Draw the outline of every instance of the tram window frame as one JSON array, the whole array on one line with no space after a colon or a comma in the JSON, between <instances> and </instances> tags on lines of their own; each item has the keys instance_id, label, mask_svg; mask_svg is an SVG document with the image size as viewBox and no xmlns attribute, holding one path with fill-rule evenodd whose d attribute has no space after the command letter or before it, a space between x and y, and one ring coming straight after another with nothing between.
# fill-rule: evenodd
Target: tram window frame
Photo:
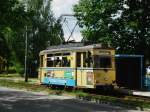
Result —
<instances>
[{"instance_id":1,"label":"tram window frame","mask_svg":"<svg viewBox=\"0 0 150 112\"><path fill-rule=\"evenodd\" d=\"M76 66L79 67L89 68L93 68L93 62L92 53L89 51L85 51L87 52L77 52L76 59ZM82 55L83 55L83 56L82 57ZM83 62L82 63L82 61L83 61Z\"/></svg>"},{"instance_id":2,"label":"tram window frame","mask_svg":"<svg viewBox=\"0 0 150 112\"><path fill-rule=\"evenodd\" d=\"M77 52L76 57L76 66L78 67L82 67L81 60L81 55L82 53L81 52Z\"/></svg>"},{"instance_id":3,"label":"tram window frame","mask_svg":"<svg viewBox=\"0 0 150 112\"><path fill-rule=\"evenodd\" d=\"M47 54L47 67L71 67L71 60L67 58L71 56L71 53L69 52L65 52L67 53L59 53L51 54ZM48 66L48 59L52 59L53 63L51 66ZM48 58L48 56L49 56L49 57Z\"/></svg>"},{"instance_id":4,"label":"tram window frame","mask_svg":"<svg viewBox=\"0 0 150 112\"><path fill-rule=\"evenodd\" d=\"M59 58L62 56L56 56L58 57L54 57L54 67L62 67L62 59Z\"/></svg>"},{"instance_id":5,"label":"tram window frame","mask_svg":"<svg viewBox=\"0 0 150 112\"><path fill-rule=\"evenodd\" d=\"M69 57L67 56L63 56L62 59L62 67L71 67L71 60L67 59Z\"/></svg>"},{"instance_id":6,"label":"tram window frame","mask_svg":"<svg viewBox=\"0 0 150 112\"><path fill-rule=\"evenodd\" d=\"M54 59L54 63L53 67L61 67L62 63L61 65L62 61L61 59L60 61L60 57L62 57L62 53L56 53L53 55Z\"/></svg>"},{"instance_id":7,"label":"tram window frame","mask_svg":"<svg viewBox=\"0 0 150 112\"><path fill-rule=\"evenodd\" d=\"M41 55L40 58L40 67L43 67L44 65L44 55Z\"/></svg>"},{"instance_id":8,"label":"tram window frame","mask_svg":"<svg viewBox=\"0 0 150 112\"><path fill-rule=\"evenodd\" d=\"M54 62L53 57L48 57L46 61L47 61L46 67L53 67L54 66Z\"/></svg>"},{"instance_id":9,"label":"tram window frame","mask_svg":"<svg viewBox=\"0 0 150 112\"><path fill-rule=\"evenodd\" d=\"M64 52L66 53L62 53L62 59L61 64L62 62L61 67L71 67L71 60L67 58L71 56L71 52Z\"/></svg>"},{"instance_id":10,"label":"tram window frame","mask_svg":"<svg viewBox=\"0 0 150 112\"><path fill-rule=\"evenodd\" d=\"M54 65L54 54L47 54L46 63L46 67L53 67ZM50 64L48 63L51 62Z\"/></svg>"},{"instance_id":11,"label":"tram window frame","mask_svg":"<svg viewBox=\"0 0 150 112\"><path fill-rule=\"evenodd\" d=\"M111 69L112 69L112 56L105 56L95 55L94 58L94 67L97 68ZM108 59L109 59L109 60L108 61ZM97 60L98 60L98 61L97 62Z\"/></svg>"},{"instance_id":12,"label":"tram window frame","mask_svg":"<svg viewBox=\"0 0 150 112\"><path fill-rule=\"evenodd\" d=\"M92 57L94 56L92 56L90 51L86 52L83 52L83 67L86 67L93 68L93 58Z\"/></svg>"},{"instance_id":13,"label":"tram window frame","mask_svg":"<svg viewBox=\"0 0 150 112\"><path fill-rule=\"evenodd\" d=\"M87 61L88 63L87 57L87 53L85 52L81 53L83 54L83 67L87 67Z\"/></svg>"}]
</instances>

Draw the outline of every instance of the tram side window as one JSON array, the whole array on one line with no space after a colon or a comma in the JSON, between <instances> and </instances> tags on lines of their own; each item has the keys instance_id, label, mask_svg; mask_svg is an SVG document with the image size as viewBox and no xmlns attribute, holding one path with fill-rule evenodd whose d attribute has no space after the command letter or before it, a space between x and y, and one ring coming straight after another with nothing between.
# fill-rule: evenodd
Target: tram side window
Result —
<instances>
[{"instance_id":1,"label":"tram side window","mask_svg":"<svg viewBox=\"0 0 150 112\"><path fill-rule=\"evenodd\" d=\"M64 53L62 55L62 67L70 67L71 66L71 62L70 58L69 58L71 54L68 52Z\"/></svg>"},{"instance_id":2,"label":"tram side window","mask_svg":"<svg viewBox=\"0 0 150 112\"><path fill-rule=\"evenodd\" d=\"M53 54L47 54L47 67L53 67L54 63L54 59Z\"/></svg>"},{"instance_id":3,"label":"tram side window","mask_svg":"<svg viewBox=\"0 0 150 112\"><path fill-rule=\"evenodd\" d=\"M59 53L55 53L57 54L54 54L54 67L61 67L61 55L63 54Z\"/></svg>"},{"instance_id":4,"label":"tram side window","mask_svg":"<svg viewBox=\"0 0 150 112\"><path fill-rule=\"evenodd\" d=\"M70 61L70 60L66 58L68 57L62 57L62 67L70 67L71 62Z\"/></svg>"},{"instance_id":5,"label":"tram side window","mask_svg":"<svg viewBox=\"0 0 150 112\"><path fill-rule=\"evenodd\" d=\"M87 67L88 62L87 57L87 53L85 52L83 52L83 67Z\"/></svg>"},{"instance_id":6,"label":"tram side window","mask_svg":"<svg viewBox=\"0 0 150 112\"><path fill-rule=\"evenodd\" d=\"M55 67L61 67L61 58L59 57L55 57L54 64Z\"/></svg>"},{"instance_id":7,"label":"tram side window","mask_svg":"<svg viewBox=\"0 0 150 112\"><path fill-rule=\"evenodd\" d=\"M53 58L52 56L51 58L47 58L47 67L53 67L53 61L54 63Z\"/></svg>"},{"instance_id":8,"label":"tram side window","mask_svg":"<svg viewBox=\"0 0 150 112\"><path fill-rule=\"evenodd\" d=\"M83 67L93 67L93 61L92 56L90 52L86 52L88 53L83 53Z\"/></svg>"},{"instance_id":9,"label":"tram side window","mask_svg":"<svg viewBox=\"0 0 150 112\"><path fill-rule=\"evenodd\" d=\"M81 53L77 53L77 60L76 58L77 67L81 67Z\"/></svg>"},{"instance_id":10,"label":"tram side window","mask_svg":"<svg viewBox=\"0 0 150 112\"><path fill-rule=\"evenodd\" d=\"M93 67L93 61L92 56L91 56L87 58L87 67Z\"/></svg>"}]
</instances>

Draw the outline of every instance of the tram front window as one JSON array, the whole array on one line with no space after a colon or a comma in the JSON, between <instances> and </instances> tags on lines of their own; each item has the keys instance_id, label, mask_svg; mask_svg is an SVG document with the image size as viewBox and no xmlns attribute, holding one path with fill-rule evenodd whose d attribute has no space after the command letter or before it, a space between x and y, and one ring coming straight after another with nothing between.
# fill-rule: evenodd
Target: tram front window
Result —
<instances>
[{"instance_id":1,"label":"tram front window","mask_svg":"<svg viewBox=\"0 0 150 112\"><path fill-rule=\"evenodd\" d=\"M95 63L95 67L98 68L112 68L112 66L111 57L109 56L95 56L94 59Z\"/></svg>"}]
</instances>

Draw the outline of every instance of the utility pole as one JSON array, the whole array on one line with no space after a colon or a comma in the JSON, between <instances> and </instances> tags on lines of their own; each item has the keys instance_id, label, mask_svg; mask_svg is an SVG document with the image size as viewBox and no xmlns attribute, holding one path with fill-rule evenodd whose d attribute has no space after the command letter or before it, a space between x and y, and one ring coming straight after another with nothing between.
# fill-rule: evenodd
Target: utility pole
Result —
<instances>
[{"instance_id":1,"label":"utility pole","mask_svg":"<svg viewBox=\"0 0 150 112\"><path fill-rule=\"evenodd\" d=\"M28 52L27 54L28 50L28 34L27 33L28 29L26 24L25 29L25 64L24 62L25 66L24 71L25 75L24 73L25 77L24 75L25 79L25 82L28 82L28 78L27 67L27 58ZM27 4L27 0L26 1L26 5L25 3L26 7L25 5L25 11L28 12L28 11L27 7L28 8Z\"/></svg>"},{"instance_id":2,"label":"utility pole","mask_svg":"<svg viewBox=\"0 0 150 112\"><path fill-rule=\"evenodd\" d=\"M26 30L25 37L25 82L28 82L28 78L27 67L27 52L28 48L27 47L28 43L27 36L27 25L25 29Z\"/></svg>"}]
</instances>

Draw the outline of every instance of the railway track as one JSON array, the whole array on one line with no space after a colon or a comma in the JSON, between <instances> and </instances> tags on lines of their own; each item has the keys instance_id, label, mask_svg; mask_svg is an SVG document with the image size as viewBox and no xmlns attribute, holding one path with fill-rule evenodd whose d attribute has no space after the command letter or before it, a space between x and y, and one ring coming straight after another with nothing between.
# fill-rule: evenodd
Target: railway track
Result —
<instances>
[{"instance_id":1,"label":"railway track","mask_svg":"<svg viewBox=\"0 0 150 112\"><path fill-rule=\"evenodd\" d=\"M90 98L91 96L96 97L107 97L105 98L109 97L119 99L126 100L139 101L145 101L150 103L150 97L141 96L129 95L123 95L125 94L120 95L122 94L116 95L117 93L115 95L111 94L106 94L108 95L102 94L89 94Z\"/></svg>"},{"instance_id":2,"label":"railway track","mask_svg":"<svg viewBox=\"0 0 150 112\"><path fill-rule=\"evenodd\" d=\"M146 102L150 103L150 97L142 96L140 96L134 95L129 92L121 92L117 90L109 91L99 91L101 92L94 91L90 91L86 90L85 93L88 93L90 97L98 97L96 98L100 97L104 97L108 98L106 97L110 98L108 97L114 98L120 100L127 100L134 101L137 102L135 101L139 102L141 101L142 102Z\"/></svg>"},{"instance_id":3,"label":"railway track","mask_svg":"<svg viewBox=\"0 0 150 112\"><path fill-rule=\"evenodd\" d=\"M116 96L111 95L111 96L106 95L108 96L103 95L91 94L86 96L82 95L80 97L80 94L77 98L80 100L82 100L95 103L100 104L106 104L120 106L127 108L134 108L142 110L145 108L150 108L150 98L146 97L137 96L125 95L120 96L120 95L118 96L114 95Z\"/></svg>"},{"instance_id":4,"label":"railway track","mask_svg":"<svg viewBox=\"0 0 150 112\"><path fill-rule=\"evenodd\" d=\"M138 101L142 101L149 102L150 104L150 97L140 96L133 95L129 94L131 92L121 92L117 90L108 91L100 90L100 91L89 89L79 89L79 92L80 91L84 91L82 92L88 95L86 96L82 96L83 99L84 99L83 97L85 97L85 99L88 99L88 97L90 98L95 97L93 98L104 97L110 97L121 100L127 100ZM67 88L52 86L54 87L50 87L51 89L58 90L64 90L69 92L78 91L78 90L74 90L73 88Z\"/></svg>"},{"instance_id":5,"label":"railway track","mask_svg":"<svg viewBox=\"0 0 150 112\"><path fill-rule=\"evenodd\" d=\"M132 99L136 101L143 101L150 102L150 97L141 96L137 96L134 95L130 96L125 96L124 99Z\"/></svg>"}]
</instances>

